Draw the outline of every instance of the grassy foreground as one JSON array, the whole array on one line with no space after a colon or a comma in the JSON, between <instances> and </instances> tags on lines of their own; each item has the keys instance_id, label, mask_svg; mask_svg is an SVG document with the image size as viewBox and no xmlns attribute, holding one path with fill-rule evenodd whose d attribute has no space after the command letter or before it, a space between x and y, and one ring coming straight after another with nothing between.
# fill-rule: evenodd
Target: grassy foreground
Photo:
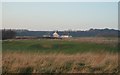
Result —
<instances>
[{"instance_id":1,"label":"grassy foreground","mask_svg":"<svg viewBox=\"0 0 120 75\"><path fill-rule=\"evenodd\" d=\"M85 53L80 53L72 55L64 54L48 54L32 53L9 53L11 52L3 54L3 73L117 73L118 71L118 56L117 54L101 53L103 54Z\"/></svg>"},{"instance_id":2,"label":"grassy foreground","mask_svg":"<svg viewBox=\"0 0 120 75\"><path fill-rule=\"evenodd\" d=\"M115 38L78 38L76 39L70 39L56 40L58 39L52 40L10 40L6 40L2 42L3 51L2 55L2 68L3 73L117 73L119 68L118 67L118 40Z\"/></svg>"}]
</instances>

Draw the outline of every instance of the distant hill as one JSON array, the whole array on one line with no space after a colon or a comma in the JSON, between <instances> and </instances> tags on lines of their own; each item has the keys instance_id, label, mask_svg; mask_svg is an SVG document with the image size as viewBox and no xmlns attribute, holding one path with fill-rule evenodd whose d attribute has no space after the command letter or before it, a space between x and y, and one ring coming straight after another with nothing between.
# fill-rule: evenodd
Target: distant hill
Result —
<instances>
[{"instance_id":1,"label":"distant hill","mask_svg":"<svg viewBox=\"0 0 120 75\"><path fill-rule=\"evenodd\" d=\"M118 30L113 29L109 29L105 28L107 29L92 29L85 31L58 31L59 36L60 35L65 35L63 34L70 35L73 37L97 37L95 36L102 37L115 37L120 36L120 31ZM36 31L22 30L15 30L16 32L16 36L37 36L42 37L44 35L51 35L55 32L53 31Z\"/></svg>"}]
</instances>

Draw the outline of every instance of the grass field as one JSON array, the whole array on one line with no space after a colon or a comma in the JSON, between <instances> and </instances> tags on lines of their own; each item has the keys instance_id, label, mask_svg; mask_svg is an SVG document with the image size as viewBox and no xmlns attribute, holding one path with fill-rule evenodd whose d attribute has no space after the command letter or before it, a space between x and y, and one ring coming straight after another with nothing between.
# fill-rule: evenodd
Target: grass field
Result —
<instances>
[{"instance_id":1,"label":"grass field","mask_svg":"<svg viewBox=\"0 0 120 75\"><path fill-rule=\"evenodd\" d=\"M48 39L43 39L25 40L6 40L2 42L3 52L3 66L2 64L3 69L3 73L114 73L118 72L118 39L116 38L102 38L104 37L99 38L95 38L91 37L87 38L86 36L86 38L82 38L66 39L61 39L63 40L57 39L52 40Z\"/></svg>"},{"instance_id":2,"label":"grass field","mask_svg":"<svg viewBox=\"0 0 120 75\"><path fill-rule=\"evenodd\" d=\"M114 39L107 39L103 38L105 39L101 38L102 39L98 38L99 39L95 38L90 38L92 39L88 38L90 39L86 38L87 39L83 38L85 39L80 40L82 39L75 39L59 40L44 40L46 39L42 40L15 40L3 41L2 46L3 44L2 48L3 46L3 52L6 51L24 51L31 52L29 51L34 52L38 52L42 53L40 52L51 53L55 52L60 53L58 52L67 53L71 53L86 52L92 51L93 52L98 52L96 51L100 52L103 51L114 52L118 51L117 38L116 40Z\"/></svg>"}]
</instances>

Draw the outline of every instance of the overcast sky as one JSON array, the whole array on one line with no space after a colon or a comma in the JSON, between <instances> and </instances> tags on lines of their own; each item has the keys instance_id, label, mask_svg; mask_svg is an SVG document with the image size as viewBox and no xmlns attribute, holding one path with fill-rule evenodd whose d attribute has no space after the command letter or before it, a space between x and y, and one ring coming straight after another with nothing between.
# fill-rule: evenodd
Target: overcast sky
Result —
<instances>
[{"instance_id":1,"label":"overcast sky","mask_svg":"<svg viewBox=\"0 0 120 75\"><path fill-rule=\"evenodd\" d=\"M96 28L100 29L103 28L118 29L118 3L116 2L6 2L2 4L2 11L3 15L2 20L3 24L2 28L6 28L21 29L38 30L66 30L70 29L75 30L86 30L92 28Z\"/></svg>"}]
</instances>

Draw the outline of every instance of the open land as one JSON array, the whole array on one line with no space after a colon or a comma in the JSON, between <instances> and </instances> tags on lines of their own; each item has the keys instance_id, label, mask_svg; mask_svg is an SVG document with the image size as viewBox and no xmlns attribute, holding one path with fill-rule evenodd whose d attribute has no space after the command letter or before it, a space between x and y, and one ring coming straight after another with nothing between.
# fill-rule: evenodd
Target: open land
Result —
<instances>
[{"instance_id":1,"label":"open land","mask_svg":"<svg viewBox=\"0 0 120 75\"><path fill-rule=\"evenodd\" d=\"M82 38L77 38L59 39L40 39L18 40L14 39L10 40L6 40L2 42L3 51L2 52L2 66L3 70L2 70L4 74L7 73L117 73L119 69L118 60L119 46L118 45L118 38L114 38L106 37L108 38L100 37L80 37Z\"/></svg>"}]
</instances>

